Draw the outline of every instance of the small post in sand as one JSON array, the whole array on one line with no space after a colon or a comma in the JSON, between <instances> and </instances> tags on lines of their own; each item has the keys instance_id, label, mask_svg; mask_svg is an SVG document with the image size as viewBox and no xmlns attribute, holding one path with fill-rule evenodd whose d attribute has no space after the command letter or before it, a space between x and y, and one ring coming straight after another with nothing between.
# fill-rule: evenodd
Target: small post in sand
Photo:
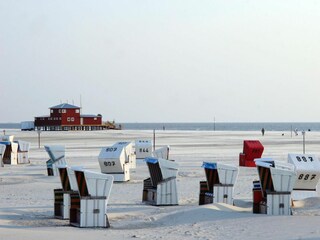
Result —
<instances>
[{"instance_id":1,"label":"small post in sand","mask_svg":"<svg viewBox=\"0 0 320 240\"><path fill-rule=\"evenodd\" d=\"M155 139L155 129L153 129L153 151L155 151L155 144L156 146Z\"/></svg>"}]
</instances>

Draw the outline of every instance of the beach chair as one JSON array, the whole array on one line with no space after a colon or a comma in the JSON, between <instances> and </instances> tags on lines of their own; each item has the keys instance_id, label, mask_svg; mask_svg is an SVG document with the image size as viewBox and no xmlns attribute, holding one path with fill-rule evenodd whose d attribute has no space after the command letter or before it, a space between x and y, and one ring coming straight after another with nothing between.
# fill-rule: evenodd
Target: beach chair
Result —
<instances>
[{"instance_id":1,"label":"beach chair","mask_svg":"<svg viewBox=\"0 0 320 240\"><path fill-rule=\"evenodd\" d=\"M320 164L319 160L317 156L312 154L288 154L288 162L293 164L296 172L297 173L297 177L291 196L293 200L299 200L311 197L318 197L317 188L318 183L319 185L320 175Z\"/></svg>"},{"instance_id":2,"label":"beach chair","mask_svg":"<svg viewBox=\"0 0 320 240\"><path fill-rule=\"evenodd\" d=\"M30 163L29 158L30 143L25 141L24 141L19 140L15 142L18 144L17 158L18 164L23 164Z\"/></svg>"},{"instance_id":3,"label":"beach chair","mask_svg":"<svg viewBox=\"0 0 320 240\"><path fill-rule=\"evenodd\" d=\"M0 144L6 145L5 151L2 157L2 160L4 164L17 165L18 163L17 157L18 148L18 144L14 142L13 143L14 136L12 135L5 135L3 136L2 137L2 141L0 141Z\"/></svg>"},{"instance_id":4,"label":"beach chair","mask_svg":"<svg viewBox=\"0 0 320 240\"><path fill-rule=\"evenodd\" d=\"M78 227L110 227L107 215L107 205L113 183L113 176L108 174L103 174L89 171L81 169L74 169L77 184L79 192L71 195L70 218L70 225Z\"/></svg>"},{"instance_id":5,"label":"beach chair","mask_svg":"<svg viewBox=\"0 0 320 240\"><path fill-rule=\"evenodd\" d=\"M150 178L145 179L143 187L142 201L149 204L157 206L164 205L178 205L178 201L177 186L176 180L178 169L178 164L173 161L168 160L164 159L151 157L144 159L148 167L150 175Z\"/></svg>"},{"instance_id":6,"label":"beach chair","mask_svg":"<svg viewBox=\"0 0 320 240\"><path fill-rule=\"evenodd\" d=\"M100 167L102 173L109 174L110 174L114 177L114 181L117 182L122 182L129 181L130 179L130 163L127 157L126 151L123 145L116 145L118 146L104 147L102 148L98 158Z\"/></svg>"},{"instance_id":7,"label":"beach chair","mask_svg":"<svg viewBox=\"0 0 320 240\"><path fill-rule=\"evenodd\" d=\"M49 146L44 146L44 147L50 158L50 159L46 161L47 166L47 170L48 176L57 176L58 174L58 170L56 166L59 165L63 166L66 165L65 154L65 146L59 145L51 145Z\"/></svg>"},{"instance_id":8,"label":"beach chair","mask_svg":"<svg viewBox=\"0 0 320 240\"><path fill-rule=\"evenodd\" d=\"M259 213L262 213L270 215L292 215L291 206L291 192L293 188L294 184L296 180L296 174L294 170L294 166L291 164L279 163L269 158L264 158L260 159L256 159L255 161L257 168L259 177L262 200L259 204L260 206Z\"/></svg>"},{"instance_id":9,"label":"beach chair","mask_svg":"<svg viewBox=\"0 0 320 240\"><path fill-rule=\"evenodd\" d=\"M135 141L135 148L136 158L139 159L145 159L147 157L152 157L153 145L153 144L151 140L141 139Z\"/></svg>"},{"instance_id":10,"label":"beach chair","mask_svg":"<svg viewBox=\"0 0 320 240\"><path fill-rule=\"evenodd\" d=\"M169 146L165 146L163 147L162 147L158 149L157 149L152 153L153 157L158 158L166 159L167 161L169 158L169 154L170 148Z\"/></svg>"},{"instance_id":11,"label":"beach chair","mask_svg":"<svg viewBox=\"0 0 320 240\"><path fill-rule=\"evenodd\" d=\"M260 141L256 140L244 140L243 147L243 152L239 154L239 166L252 167L256 167L254 159L259 158L261 158L262 154L263 154L264 148Z\"/></svg>"},{"instance_id":12,"label":"beach chair","mask_svg":"<svg viewBox=\"0 0 320 240\"><path fill-rule=\"evenodd\" d=\"M233 193L234 185L236 181L238 174L238 167L225 164L218 163L212 162L203 162L202 167L204 168L206 177L206 181L200 181L199 205L214 203L225 203L233 205Z\"/></svg>"},{"instance_id":13,"label":"beach chair","mask_svg":"<svg viewBox=\"0 0 320 240\"><path fill-rule=\"evenodd\" d=\"M3 158L5 152L6 146L5 144L0 144L0 167L4 167Z\"/></svg>"},{"instance_id":14,"label":"beach chair","mask_svg":"<svg viewBox=\"0 0 320 240\"><path fill-rule=\"evenodd\" d=\"M55 218L64 219L69 219L70 217L71 195L74 194L78 194L78 188L74 172L70 167L64 166L59 166L58 164L57 168L59 172L62 188L60 189L54 189L54 214Z\"/></svg>"},{"instance_id":15,"label":"beach chair","mask_svg":"<svg viewBox=\"0 0 320 240\"><path fill-rule=\"evenodd\" d=\"M134 152L133 145L133 143L131 142L117 142L111 147L117 147L115 148L123 149L124 153L125 161L125 163L129 163L130 170L136 168L136 156Z\"/></svg>"}]
</instances>

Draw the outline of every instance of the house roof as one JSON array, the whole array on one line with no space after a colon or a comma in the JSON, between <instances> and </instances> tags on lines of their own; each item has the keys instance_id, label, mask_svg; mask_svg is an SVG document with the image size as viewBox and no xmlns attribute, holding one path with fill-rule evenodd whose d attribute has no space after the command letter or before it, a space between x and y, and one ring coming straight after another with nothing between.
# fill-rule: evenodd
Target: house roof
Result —
<instances>
[{"instance_id":1,"label":"house roof","mask_svg":"<svg viewBox=\"0 0 320 240\"><path fill-rule=\"evenodd\" d=\"M66 103L63 103L52 107L49 108L51 109L80 109L80 107Z\"/></svg>"},{"instance_id":2,"label":"house roof","mask_svg":"<svg viewBox=\"0 0 320 240\"><path fill-rule=\"evenodd\" d=\"M102 117L102 116L91 114L81 114L80 117L85 117L83 118L90 117Z\"/></svg>"}]
</instances>

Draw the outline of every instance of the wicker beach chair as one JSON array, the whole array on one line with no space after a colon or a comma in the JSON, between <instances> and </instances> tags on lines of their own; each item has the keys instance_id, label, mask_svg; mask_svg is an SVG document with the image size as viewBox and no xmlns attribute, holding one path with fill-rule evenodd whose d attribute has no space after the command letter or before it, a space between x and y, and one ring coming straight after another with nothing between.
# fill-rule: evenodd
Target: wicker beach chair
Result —
<instances>
[{"instance_id":1,"label":"wicker beach chair","mask_svg":"<svg viewBox=\"0 0 320 240\"><path fill-rule=\"evenodd\" d=\"M105 147L101 149L100 153L98 158L100 167L102 173L109 174L113 176L115 182L124 182L130 180L130 169L133 165L135 168L135 157L133 151L129 150L132 149L126 144L122 144L121 142L109 147Z\"/></svg>"},{"instance_id":2,"label":"wicker beach chair","mask_svg":"<svg viewBox=\"0 0 320 240\"><path fill-rule=\"evenodd\" d=\"M222 203L233 204L233 188L237 178L238 174L238 167L219 163L214 163L204 162L202 166L204 168L206 177L206 181L200 181L199 205L222 202Z\"/></svg>"},{"instance_id":3,"label":"wicker beach chair","mask_svg":"<svg viewBox=\"0 0 320 240\"><path fill-rule=\"evenodd\" d=\"M294 186L291 196L293 200L300 200L311 197L318 197L317 186L319 186L320 178L320 162L317 156L313 154L288 154L288 162L293 164L297 175L297 179Z\"/></svg>"},{"instance_id":4,"label":"wicker beach chair","mask_svg":"<svg viewBox=\"0 0 320 240\"><path fill-rule=\"evenodd\" d=\"M56 166L60 165L62 166L67 165L65 158L65 146L59 145L51 145L49 146L44 146L45 149L48 154L50 159L46 161L47 166L47 170L48 176L57 176L58 174L58 170Z\"/></svg>"},{"instance_id":5,"label":"wicker beach chair","mask_svg":"<svg viewBox=\"0 0 320 240\"><path fill-rule=\"evenodd\" d=\"M85 170L79 169L74 169L77 184L79 192L71 195L70 218L70 225L78 227L104 227L106 228L110 226L107 215L107 205L109 198L114 179L112 175L93 172Z\"/></svg>"},{"instance_id":6,"label":"wicker beach chair","mask_svg":"<svg viewBox=\"0 0 320 240\"><path fill-rule=\"evenodd\" d=\"M70 207L71 197L69 197L73 194L78 194L78 189L74 172L70 167L64 166L57 166L57 168L59 172L62 189L54 189L54 214L55 218L64 219L69 219L70 217Z\"/></svg>"},{"instance_id":7,"label":"wicker beach chair","mask_svg":"<svg viewBox=\"0 0 320 240\"><path fill-rule=\"evenodd\" d=\"M3 158L5 152L6 146L5 144L0 144L0 167L4 167Z\"/></svg>"},{"instance_id":8,"label":"wicker beach chair","mask_svg":"<svg viewBox=\"0 0 320 240\"><path fill-rule=\"evenodd\" d=\"M256 159L255 162L257 168L260 181L260 187L262 199L259 203L260 207L258 212L270 215L291 215L291 194L294 184L296 180L296 174L294 168L292 164L279 163L269 158L264 158L260 159ZM256 208L257 201L254 200L253 212L257 211L257 206Z\"/></svg>"},{"instance_id":9,"label":"wicker beach chair","mask_svg":"<svg viewBox=\"0 0 320 240\"><path fill-rule=\"evenodd\" d=\"M143 187L142 201L149 204L158 206L163 205L178 205L178 197L176 180L178 169L178 165L173 161L168 160L159 158L150 158L152 157L144 159L148 167L150 175L150 178L145 179Z\"/></svg>"}]
</instances>

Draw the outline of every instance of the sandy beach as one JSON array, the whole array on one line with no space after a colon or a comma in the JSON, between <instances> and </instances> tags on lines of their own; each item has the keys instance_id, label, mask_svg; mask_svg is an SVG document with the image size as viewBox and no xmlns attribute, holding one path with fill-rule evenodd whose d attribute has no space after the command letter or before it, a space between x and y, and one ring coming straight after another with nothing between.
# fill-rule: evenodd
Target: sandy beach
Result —
<instances>
[{"instance_id":1,"label":"sandy beach","mask_svg":"<svg viewBox=\"0 0 320 240\"><path fill-rule=\"evenodd\" d=\"M131 180L126 183L114 183L108 205L108 215L111 227L107 229L83 229L69 226L68 220L58 220L53 217L53 189L61 187L60 178L47 176L46 167L46 161L49 157L42 146L61 144L66 146L66 159L69 166L81 166L93 171L100 172L98 156L102 147L109 146L118 141L132 141L143 138L152 139L152 131L123 130L119 131L63 132L42 132L39 149L37 132L22 132L18 130L7 130L5 134L14 135L16 140L23 140L31 142L30 159L30 164L12 166L8 165L0 169L0 239L45 239L49 240L60 239L145 239L307 239L320 239L320 197L306 199L295 203L292 216L270 216L252 213L252 180L258 180L256 168L239 167L239 175L234 190L235 206L223 204L198 205L199 189L199 181L205 180L204 170L201 166L203 161L222 162L238 166L239 154L242 150L244 140L260 140L265 149L263 156L273 158L280 161L287 162L288 153L303 153L302 135L292 136L289 132L268 132L262 137L260 132L212 131L158 131L156 135L156 146L171 145L170 159L174 159L179 165L178 184L179 206L157 207L141 203L143 180L149 176L148 170L145 163L141 160L137 162L137 168L131 171ZM320 132L306 132L306 153L312 153L320 157Z\"/></svg>"}]
</instances>

